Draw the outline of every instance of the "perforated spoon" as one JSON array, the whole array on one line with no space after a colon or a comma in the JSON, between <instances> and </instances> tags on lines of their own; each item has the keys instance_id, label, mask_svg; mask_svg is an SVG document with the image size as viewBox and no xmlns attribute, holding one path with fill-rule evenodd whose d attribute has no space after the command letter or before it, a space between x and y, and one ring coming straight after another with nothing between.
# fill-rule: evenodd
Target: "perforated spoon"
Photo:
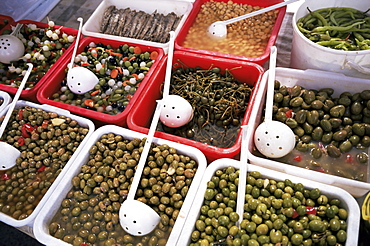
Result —
<instances>
[{"instance_id":1,"label":"perforated spoon","mask_svg":"<svg viewBox=\"0 0 370 246\"><path fill-rule=\"evenodd\" d=\"M0 38L0 62L7 64L9 64L13 61L17 61L18 60L23 56L25 52L25 48L23 43L17 36L20 30L23 25L18 23L12 33L7 35L1 35Z\"/></svg>"},{"instance_id":2,"label":"perforated spoon","mask_svg":"<svg viewBox=\"0 0 370 246\"><path fill-rule=\"evenodd\" d=\"M90 70L84 67L74 67L74 62L81 34L83 20L80 16L77 20L80 22L76 41L71 59L71 61L69 65L69 69L67 75L67 85L68 87L73 93L78 94L83 94L93 89L94 89L95 85L99 82L99 80L95 74Z\"/></svg>"},{"instance_id":3,"label":"perforated spoon","mask_svg":"<svg viewBox=\"0 0 370 246\"><path fill-rule=\"evenodd\" d=\"M261 153L267 157L272 158L279 158L286 155L292 151L295 145L295 136L291 128L285 124L279 121L272 120L273 100L274 94L275 72L276 64L277 50L275 46L272 46L270 53L270 66L268 72L267 90L266 101L265 118L264 122L259 125L256 130L254 136L254 142L257 148Z\"/></svg>"},{"instance_id":4,"label":"perforated spoon","mask_svg":"<svg viewBox=\"0 0 370 246\"><path fill-rule=\"evenodd\" d=\"M294 2L298 1L300 0L290 0L285 2L284 2L267 7L244 15L233 18L223 21L217 21L211 24L208 28L208 32L209 36L213 38L218 39L226 38L227 34L227 25L255 16L275 9L286 6L287 5Z\"/></svg>"},{"instance_id":5,"label":"perforated spoon","mask_svg":"<svg viewBox=\"0 0 370 246\"><path fill-rule=\"evenodd\" d=\"M182 97L178 95L169 95L171 75L172 65L173 60L174 40L174 32L170 32L169 53L168 52L165 82L163 90L163 97L162 101L163 105L160 116L160 121L165 125L169 127L175 128L180 127L188 123L192 119L193 115L193 109L191 105L187 100Z\"/></svg>"},{"instance_id":6,"label":"perforated spoon","mask_svg":"<svg viewBox=\"0 0 370 246\"><path fill-rule=\"evenodd\" d=\"M6 170L11 168L16 165L16 159L20 156L20 152L18 149L11 145L5 142L0 141L0 170ZM27 81L33 67L33 63L27 63L28 67L27 72L26 72L22 81L13 99L12 103L8 106L8 110L0 127L0 138L1 138L4 132L8 122L14 109L22 91Z\"/></svg>"},{"instance_id":7,"label":"perforated spoon","mask_svg":"<svg viewBox=\"0 0 370 246\"><path fill-rule=\"evenodd\" d=\"M174 32L170 31L170 45L167 63L163 97L165 97L161 100L158 100L144 147L142 152L140 158L127 198L121 205L119 213L120 223L123 229L128 233L135 236L143 236L148 234L157 226L160 220L160 216L149 206L141 202L134 199L141 177L147 158L157 125L164 105L164 101L168 98L169 86L171 75L172 66L173 48L174 36Z\"/></svg>"}]
</instances>

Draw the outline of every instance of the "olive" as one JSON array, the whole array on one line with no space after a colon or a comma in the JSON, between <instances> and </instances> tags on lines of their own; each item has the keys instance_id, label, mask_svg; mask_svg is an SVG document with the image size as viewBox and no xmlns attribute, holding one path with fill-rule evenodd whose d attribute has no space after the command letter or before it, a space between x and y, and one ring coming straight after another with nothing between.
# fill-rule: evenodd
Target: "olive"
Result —
<instances>
[{"instance_id":1,"label":"olive","mask_svg":"<svg viewBox=\"0 0 370 246\"><path fill-rule=\"evenodd\" d=\"M327 152L330 157L336 158L340 157L341 153L340 149L333 145L334 144L330 144L327 146L326 147Z\"/></svg>"}]
</instances>

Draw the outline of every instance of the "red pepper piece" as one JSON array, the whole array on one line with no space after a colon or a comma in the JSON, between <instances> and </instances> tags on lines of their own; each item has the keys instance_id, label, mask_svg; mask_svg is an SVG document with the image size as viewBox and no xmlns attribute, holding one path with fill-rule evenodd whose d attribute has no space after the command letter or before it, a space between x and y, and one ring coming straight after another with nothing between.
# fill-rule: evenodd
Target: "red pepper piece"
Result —
<instances>
[{"instance_id":1,"label":"red pepper piece","mask_svg":"<svg viewBox=\"0 0 370 246\"><path fill-rule=\"evenodd\" d=\"M19 146L23 146L25 143L25 142L24 138L19 138L17 141Z\"/></svg>"},{"instance_id":2,"label":"red pepper piece","mask_svg":"<svg viewBox=\"0 0 370 246\"><path fill-rule=\"evenodd\" d=\"M18 113L18 118L19 120L23 120L23 115L24 109L20 109Z\"/></svg>"},{"instance_id":3,"label":"red pepper piece","mask_svg":"<svg viewBox=\"0 0 370 246\"><path fill-rule=\"evenodd\" d=\"M298 212L294 209L293 208L294 212L292 218L295 218L299 216Z\"/></svg>"},{"instance_id":4,"label":"red pepper piece","mask_svg":"<svg viewBox=\"0 0 370 246\"><path fill-rule=\"evenodd\" d=\"M310 206L306 206L306 214L311 214L316 215L316 211L317 211L315 207Z\"/></svg>"},{"instance_id":5,"label":"red pepper piece","mask_svg":"<svg viewBox=\"0 0 370 246\"><path fill-rule=\"evenodd\" d=\"M346 163L350 163L349 164L353 163L353 156L351 154L347 154L346 157Z\"/></svg>"},{"instance_id":6,"label":"red pepper piece","mask_svg":"<svg viewBox=\"0 0 370 246\"><path fill-rule=\"evenodd\" d=\"M291 118L293 114L293 110L291 109L289 110L285 113L288 118Z\"/></svg>"},{"instance_id":7,"label":"red pepper piece","mask_svg":"<svg viewBox=\"0 0 370 246\"><path fill-rule=\"evenodd\" d=\"M294 157L293 160L297 162L300 162L302 160L302 156L300 155L298 155Z\"/></svg>"},{"instance_id":8,"label":"red pepper piece","mask_svg":"<svg viewBox=\"0 0 370 246\"><path fill-rule=\"evenodd\" d=\"M28 138L32 136L29 133L33 131L34 129L34 127L32 125L28 124L23 124L21 129L22 137Z\"/></svg>"},{"instance_id":9,"label":"red pepper piece","mask_svg":"<svg viewBox=\"0 0 370 246\"><path fill-rule=\"evenodd\" d=\"M10 176L6 173L5 173L1 175L1 180L6 180L10 179Z\"/></svg>"},{"instance_id":10,"label":"red pepper piece","mask_svg":"<svg viewBox=\"0 0 370 246\"><path fill-rule=\"evenodd\" d=\"M43 121L41 127L42 125L42 128L46 129L48 125L49 121L47 120L45 120Z\"/></svg>"},{"instance_id":11,"label":"red pepper piece","mask_svg":"<svg viewBox=\"0 0 370 246\"><path fill-rule=\"evenodd\" d=\"M44 171L46 167L47 166L42 166L36 171L40 172Z\"/></svg>"}]
</instances>

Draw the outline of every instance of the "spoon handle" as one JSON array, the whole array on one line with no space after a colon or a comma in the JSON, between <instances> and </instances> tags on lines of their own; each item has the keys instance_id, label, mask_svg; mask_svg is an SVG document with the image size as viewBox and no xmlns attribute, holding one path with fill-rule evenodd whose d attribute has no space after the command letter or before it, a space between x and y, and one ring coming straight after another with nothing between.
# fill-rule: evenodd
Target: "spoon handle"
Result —
<instances>
[{"instance_id":1,"label":"spoon handle","mask_svg":"<svg viewBox=\"0 0 370 246\"><path fill-rule=\"evenodd\" d=\"M142 172L144 168L147 158L151 145L160 116L161 111L162 107L162 101L157 99L157 104L156 109L154 113L145 144L142 152L140 158L133 180L128 193L127 200L130 199L134 200L135 195L138 187ZM164 86L163 93L163 99L169 94L169 90L171 77L172 65L173 56L174 38L174 33L172 30L170 33L170 43L169 47L168 56Z\"/></svg>"},{"instance_id":2,"label":"spoon handle","mask_svg":"<svg viewBox=\"0 0 370 246\"><path fill-rule=\"evenodd\" d=\"M277 51L276 46L272 46L270 52L270 61L268 73L267 88L266 100L265 117L265 121L272 121L273 106L274 90L275 77L276 71L275 72L276 65Z\"/></svg>"},{"instance_id":3,"label":"spoon handle","mask_svg":"<svg viewBox=\"0 0 370 246\"><path fill-rule=\"evenodd\" d=\"M247 175L248 155L248 145L247 141L248 133L248 125L243 125L242 128L242 135L240 159L240 165L239 180L237 194L237 198L236 211L239 216L239 221L238 219L237 225L239 228L243 219L244 207L245 202L246 182Z\"/></svg>"},{"instance_id":4,"label":"spoon handle","mask_svg":"<svg viewBox=\"0 0 370 246\"><path fill-rule=\"evenodd\" d=\"M283 2L273 5L269 6L259 10L243 15L227 20L223 21L226 25L231 24L235 22L258 15L278 8L283 7L289 4L300 0L290 0L288 1Z\"/></svg>"},{"instance_id":5,"label":"spoon handle","mask_svg":"<svg viewBox=\"0 0 370 246\"><path fill-rule=\"evenodd\" d=\"M81 34L82 26L83 22L83 18L81 17L80 17L76 20L80 22L78 31L76 41L74 46L73 53L71 59L71 61L69 65L69 68L73 68L74 61L77 51L78 47Z\"/></svg>"},{"instance_id":6,"label":"spoon handle","mask_svg":"<svg viewBox=\"0 0 370 246\"><path fill-rule=\"evenodd\" d=\"M134 200L135 195L140 181L143 170L144 169L147 158L153 139L155 131L156 130L159 119L162 106L160 99L159 101L158 99L156 108L152 120L144 147L140 157L134 177L127 196L127 200L132 199L130 200Z\"/></svg>"},{"instance_id":7,"label":"spoon handle","mask_svg":"<svg viewBox=\"0 0 370 246\"><path fill-rule=\"evenodd\" d=\"M170 35L169 50L167 59L165 81L169 81L164 83L163 94L163 98L164 98L169 95L170 86L171 74L173 59L174 41L174 37L175 33L174 31L170 31Z\"/></svg>"},{"instance_id":8,"label":"spoon handle","mask_svg":"<svg viewBox=\"0 0 370 246\"><path fill-rule=\"evenodd\" d=\"M2 123L0 127L0 138L1 138L4 131L10 118L13 111L20 96L27 81L33 67L33 64L31 63L27 63L28 67L27 72L26 72L22 81L13 99L12 103L8 106L9 108Z\"/></svg>"}]
</instances>

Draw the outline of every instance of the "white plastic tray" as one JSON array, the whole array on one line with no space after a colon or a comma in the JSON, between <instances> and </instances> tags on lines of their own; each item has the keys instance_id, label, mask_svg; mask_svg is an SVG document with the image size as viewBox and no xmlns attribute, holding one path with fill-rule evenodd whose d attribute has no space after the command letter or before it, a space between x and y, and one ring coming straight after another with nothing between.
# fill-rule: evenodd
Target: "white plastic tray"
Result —
<instances>
[{"instance_id":1,"label":"white plastic tray","mask_svg":"<svg viewBox=\"0 0 370 246\"><path fill-rule=\"evenodd\" d=\"M369 80L358 78L349 77L338 73L313 70L300 70L288 68L276 68L276 79L280 81L281 85L285 85L291 87L295 85L300 85L308 89L316 89L327 88L329 87L334 89L334 96L338 96L343 92L347 91L352 93L361 92L362 90L369 89ZM275 170L294 175L299 177L308 178L315 181L339 187L344 189L356 197L360 197L367 193L370 189L370 183L358 181L350 179L306 169L268 159L255 156L251 152L254 146L253 138L253 134L250 134L251 138L249 138L249 158L251 163ZM268 75L268 70L263 76L260 90L258 92L257 98L252 111L249 126L253 132L260 123L265 105L266 83Z\"/></svg>"},{"instance_id":2,"label":"white plastic tray","mask_svg":"<svg viewBox=\"0 0 370 246\"><path fill-rule=\"evenodd\" d=\"M319 188L323 194L327 195L330 198L339 198L342 202L342 206L348 211L347 226L348 224L347 233L347 238L346 245L357 245L358 239L360 220L360 211L359 206L355 199L347 192L345 190L320 183L275 171L254 165L248 164L247 168L248 172L257 171L261 173L262 177L276 180L277 181L282 181L289 178L294 183L302 183L307 189ZM178 246L187 245L191 244L191 234L194 229L194 225L200 214L200 209L203 204L204 198L204 194L207 188L207 183L212 177L216 171L231 166L240 169L240 161L224 158L223 159L219 159L211 163L207 168L201 182L187 219L186 220L186 225L183 230L178 241Z\"/></svg>"},{"instance_id":3,"label":"white plastic tray","mask_svg":"<svg viewBox=\"0 0 370 246\"><path fill-rule=\"evenodd\" d=\"M11 103L12 99L9 94L3 91L0 91L0 99L3 99L4 100L2 104L0 106L0 113Z\"/></svg>"},{"instance_id":4,"label":"white plastic tray","mask_svg":"<svg viewBox=\"0 0 370 246\"><path fill-rule=\"evenodd\" d=\"M77 121L80 125L89 129L89 132L81 143L58 176L35 208L33 212L26 218L22 220L17 220L5 214L0 212L0 221L15 227L29 226L32 227L37 214L41 212L43 207L48 199L53 194L54 190L58 187L59 183L63 180L65 175L66 175L82 149L84 149L84 146L88 141L95 129L95 126L92 121L82 117L72 114L68 111L53 106L47 105L42 105L26 101L21 100L17 102L15 109L16 108L27 106L42 109L49 112L54 112L61 116L65 116ZM0 112L0 117L6 113L7 109L3 110L5 111Z\"/></svg>"},{"instance_id":5,"label":"white plastic tray","mask_svg":"<svg viewBox=\"0 0 370 246\"><path fill-rule=\"evenodd\" d=\"M103 14L106 8L114 4L118 9L130 7L133 10L141 10L145 12L150 14L157 10L157 12L166 15L173 12L177 15L182 17L175 31L175 38L183 25L191 10L193 5L191 1L163 0L137 0L133 1L125 0L103 0L84 25L83 24L82 32L84 35L109 39L113 39L118 41L135 43L150 46L163 48L165 53L169 52L168 51L168 47L169 43L164 43L154 42L126 37L122 37L118 36L100 33L100 28Z\"/></svg>"},{"instance_id":6,"label":"white plastic tray","mask_svg":"<svg viewBox=\"0 0 370 246\"><path fill-rule=\"evenodd\" d=\"M89 150L103 134L112 133L118 134L127 139L140 138L146 137L146 135L113 125L106 125L96 130L85 146L83 150L75 161L73 166L65 176L63 180L54 192L53 196L49 197L47 204L43 207L43 213L40 213L37 217L34 224L34 234L37 240L44 244L52 246L57 245L71 245L54 237L49 234L48 226L51 220L59 208L63 199L72 187L71 179L80 172L80 167L85 164L89 157ZM166 140L154 138L152 142L159 145L162 144L167 144L170 146L175 148L178 152L191 157L198 163L198 168L178 216L176 222L166 244L170 246L175 245L180 235L190 208L207 165L206 159L203 153L199 150L193 147L184 145Z\"/></svg>"}]
</instances>

